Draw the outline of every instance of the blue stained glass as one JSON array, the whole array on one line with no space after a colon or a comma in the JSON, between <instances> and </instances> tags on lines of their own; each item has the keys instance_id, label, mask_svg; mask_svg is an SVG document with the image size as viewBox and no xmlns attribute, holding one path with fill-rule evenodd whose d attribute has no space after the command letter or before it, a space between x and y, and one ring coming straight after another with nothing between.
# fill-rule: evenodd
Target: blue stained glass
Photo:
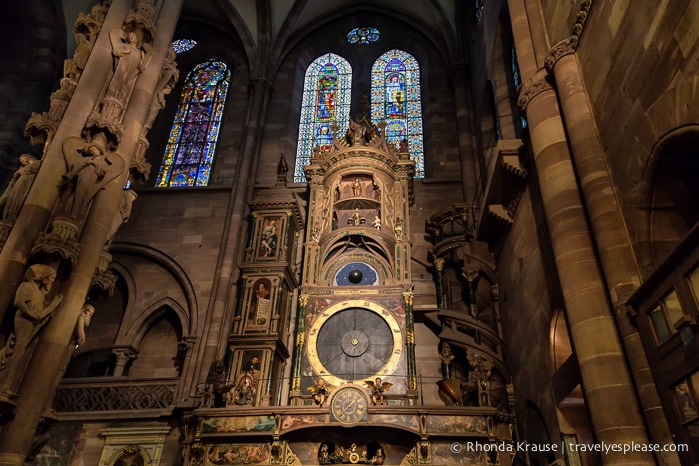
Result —
<instances>
[{"instance_id":1,"label":"blue stained glass","mask_svg":"<svg viewBox=\"0 0 699 466\"><path fill-rule=\"evenodd\" d=\"M197 42L191 39L181 39L173 41L172 45L173 48L177 54L185 52L193 48L197 45Z\"/></svg>"},{"instance_id":2,"label":"blue stained glass","mask_svg":"<svg viewBox=\"0 0 699 466\"><path fill-rule=\"evenodd\" d=\"M294 182L302 182L306 181L303 169L310 161L315 148L322 150L328 150L332 144L334 135L331 128L333 124L338 124L342 135L349 126L349 112L351 93L351 87L352 68L343 57L330 53L317 58L307 67L304 83L304 90L302 102L294 177Z\"/></svg>"},{"instance_id":3,"label":"blue stained glass","mask_svg":"<svg viewBox=\"0 0 699 466\"><path fill-rule=\"evenodd\" d=\"M378 40L380 36L380 32L375 28L363 27L361 28L355 28L350 31L347 36L347 40L352 44L356 44L357 43L365 45L374 42Z\"/></svg>"},{"instance_id":4,"label":"blue stained glass","mask_svg":"<svg viewBox=\"0 0 699 466\"><path fill-rule=\"evenodd\" d=\"M406 140L408 144L408 151L412 159L416 161L415 178L424 178L423 124L422 126L419 65L416 59L406 52L394 49L380 56L372 66L371 84L372 122L376 124L382 121L386 122L385 136L387 141L399 148L401 141Z\"/></svg>"},{"instance_id":5,"label":"blue stained glass","mask_svg":"<svg viewBox=\"0 0 699 466\"><path fill-rule=\"evenodd\" d=\"M218 138L222 115L231 75L230 71L224 63L212 59L196 66L187 76L156 183L156 187L207 186L208 184L216 145Z\"/></svg>"}]
</instances>

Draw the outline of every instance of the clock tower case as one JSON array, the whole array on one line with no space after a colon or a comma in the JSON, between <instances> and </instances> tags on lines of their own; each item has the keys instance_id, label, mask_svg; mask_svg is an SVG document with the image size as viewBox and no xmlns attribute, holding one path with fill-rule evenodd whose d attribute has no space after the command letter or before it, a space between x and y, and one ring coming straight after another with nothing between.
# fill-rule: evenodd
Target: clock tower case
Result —
<instances>
[{"instance_id":1,"label":"clock tower case","mask_svg":"<svg viewBox=\"0 0 699 466\"><path fill-rule=\"evenodd\" d=\"M413 404L417 396L413 322L409 208L412 203L414 164L405 148L397 149L385 141L382 127L376 128L365 118L352 124L345 135L335 133L333 145L325 152L316 151L305 171L310 190L305 236L291 390L292 404L308 404L309 389L319 378L334 387L381 378L393 384L389 394L407 404Z\"/></svg>"}]
</instances>

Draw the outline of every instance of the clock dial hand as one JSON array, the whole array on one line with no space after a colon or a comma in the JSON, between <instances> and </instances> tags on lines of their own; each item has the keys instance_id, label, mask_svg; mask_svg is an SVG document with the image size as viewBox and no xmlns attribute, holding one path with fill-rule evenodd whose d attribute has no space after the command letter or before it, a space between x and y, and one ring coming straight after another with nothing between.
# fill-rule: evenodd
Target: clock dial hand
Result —
<instances>
[{"instance_id":1,"label":"clock dial hand","mask_svg":"<svg viewBox=\"0 0 699 466\"><path fill-rule=\"evenodd\" d=\"M345 407L341 414L341 415L345 414L348 410L356 404L357 400L355 399Z\"/></svg>"}]
</instances>

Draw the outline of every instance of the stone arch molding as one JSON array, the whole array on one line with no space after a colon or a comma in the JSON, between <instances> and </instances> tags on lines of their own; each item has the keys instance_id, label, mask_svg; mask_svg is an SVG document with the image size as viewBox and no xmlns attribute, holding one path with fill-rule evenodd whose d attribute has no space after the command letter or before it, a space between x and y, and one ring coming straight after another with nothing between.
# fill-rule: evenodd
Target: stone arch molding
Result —
<instances>
[{"instance_id":1,"label":"stone arch molding","mask_svg":"<svg viewBox=\"0 0 699 466\"><path fill-rule=\"evenodd\" d=\"M121 332L116 344L137 344L153 323L165 315L169 309L178 317L184 336L196 334L198 326L197 298L193 284L184 269L174 260L162 252L150 247L129 243L114 243L111 249L114 259L114 267L124 278L129 294L123 321L125 332ZM152 280L139 280L141 273L137 266L142 266L154 268L166 285L166 291L156 286L152 290L148 289ZM143 296L146 291L157 291L152 298ZM154 274L149 273L149 279Z\"/></svg>"},{"instance_id":2,"label":"stone arch molding","mask_svg":"<svg viewBox=\"0 0 699 466\"><path fill-rule=\"evenodd\" d=\"M132 321L125 332L119 334L115 342L116 346L134 347L137 351L142 340L148 331L162 318L169 314L176 314L184 334L189 327L189 317L187 311L176 301L168 297L165 297L153 303L138 316L136 320Z\"/></svg>"}]
</instances>

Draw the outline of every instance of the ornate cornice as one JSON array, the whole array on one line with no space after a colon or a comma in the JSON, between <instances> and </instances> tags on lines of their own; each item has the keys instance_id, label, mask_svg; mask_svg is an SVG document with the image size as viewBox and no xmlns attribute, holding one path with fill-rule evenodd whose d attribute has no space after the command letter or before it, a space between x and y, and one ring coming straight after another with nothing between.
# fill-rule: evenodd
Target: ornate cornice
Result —
<instances>
[{"instance_id":1,"label":"ornate cornice","mask_svg":"<svg viewBox=\"0 0 699 466\"><path fill-rule=\"evenodd\" d=\"M576 20L573 25L570 37L563 40L552 47L544 61L545 67L549 73L553 72L553 69L558 61L564 56L575 53L587 19L592 4L592 0L583 0L580 5L580 8L576 16Z\"/></svg>"}]
</instances>

